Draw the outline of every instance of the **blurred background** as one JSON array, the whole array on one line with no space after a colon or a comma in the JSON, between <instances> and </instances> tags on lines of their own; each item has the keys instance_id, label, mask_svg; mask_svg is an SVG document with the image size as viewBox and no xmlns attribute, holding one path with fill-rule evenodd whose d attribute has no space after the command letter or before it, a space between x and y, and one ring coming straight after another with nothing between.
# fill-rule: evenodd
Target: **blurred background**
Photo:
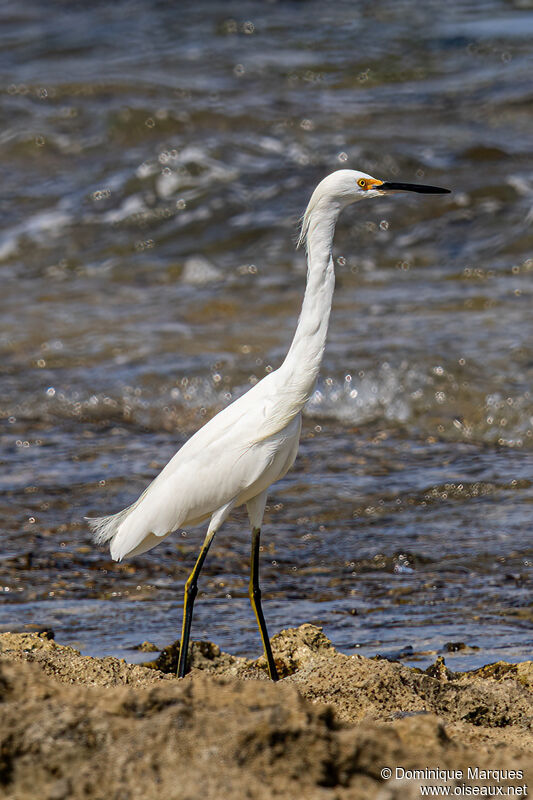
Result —
<instances>
[{"instance_id":1,"label":"blurred background","mask_svg":"<svg viewBox=\"0 0 533 800\"><path fill-rule=\"evenodd\" d=\"M269 633L307 621L319 624L342 652L386 655L424 666L444 651L451 669L532 656L533 330L533 170L531 162L533 4L527 0L405 0L169 3L150 0L80 3L5 0L0 7L0 369L1 477L0 630L53 626L58 642L74 644L88 654L112 654L138 661L134 645L149 638L161 647L179 636L183 584L203 539L203 530L180 531L150 553L118 565L92 544L83 516L115 512L133 501L191 432L283 360L296 323L305 281L305 256L294 248L299 220L316 182L336 168L358 168L380 178L432 183L453 189L449 196L391 196L349 208L341 218L335 244L337 287L322 375L305 417L300 455L292 471L272 489L265 522L261 570ZM261 645L247 596L250 535L243 510L234 514L216 537L202 576L192 632L240 655L260 654Z\"/></svg>"}]
</instances>

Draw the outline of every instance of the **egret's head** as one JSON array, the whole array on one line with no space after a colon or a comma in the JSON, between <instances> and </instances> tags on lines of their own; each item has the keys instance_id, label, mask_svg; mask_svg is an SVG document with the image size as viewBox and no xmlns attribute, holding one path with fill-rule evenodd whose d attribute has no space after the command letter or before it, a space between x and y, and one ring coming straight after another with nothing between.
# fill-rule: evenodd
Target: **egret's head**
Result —
<instances>
[{"instance_id":1,"label":"egret's head","mask_svg":"<svg viewBox=\"0 0 533 800\"><path fill-rule=\"evenodd\" d=\"M375 197L380 194L379 188L384 182L363 172L352 170L343 169L334 172L324 178L317 186L311 198L311 202L336 202L342 207L366 198Z\"/></svg>"},{"instance_id":2,"label":"egret's head","mask_svg":"<svg viewBox=\"0 0 533 800\"><path fill-rule=\"evenodd\" d=\"M318 185L312 195L307 209L303 218L299 244L305 241L308 233L311 216L313 212L328 207L333 207L339 210L362 199L377 197L391 192L402 191L430 194L440 194L449 193L450 190L438 187L416 184L383 181L360 171L344 170L335 171L322 180Z\"/></svg>"}]
</instances>

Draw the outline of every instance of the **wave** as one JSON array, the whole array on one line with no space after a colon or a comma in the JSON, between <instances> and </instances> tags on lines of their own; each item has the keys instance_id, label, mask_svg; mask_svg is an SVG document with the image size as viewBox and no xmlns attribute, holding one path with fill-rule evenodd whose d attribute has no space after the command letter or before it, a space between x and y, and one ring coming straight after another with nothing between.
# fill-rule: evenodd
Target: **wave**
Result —
<instances>
[{"instance_id":1,"label":"wave","mask_svg":"<svg viewBox=\"0 0 533 800\"><path fill-rule=\"evenodd\" d=\"M305 410L305 417L318 423L322 420L352 427L382 427L404 435L512 447L529 447L533 442L533 402L529 391L514 389L512 393L504 393L481 376L469 380L440 366L420 366L404 362L396 366L384 362L377 369L321 378ZM51 386L14 404L8 404L0 409L1 416L10 420L29 419L53 422L59 419L100 424L126 424L157 431L194 430L250 387L216 372L209 376L185 376L174 382L153 377L137 385L121 385L112 393L80 388L75 391Z\"/></svg>"}]
</instances>

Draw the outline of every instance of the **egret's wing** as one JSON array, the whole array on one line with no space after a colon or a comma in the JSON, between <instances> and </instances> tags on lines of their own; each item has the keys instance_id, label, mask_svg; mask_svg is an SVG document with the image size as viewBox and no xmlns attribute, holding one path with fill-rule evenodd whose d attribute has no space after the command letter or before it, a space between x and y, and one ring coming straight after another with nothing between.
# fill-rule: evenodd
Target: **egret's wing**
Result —
<instances>
[{"instance_id":1,"label":"egret's wing","mask_svg":"<svg viewBox=\"0 0 533 800\"><path fill-rule=\"evenodd\" d=\"M220 413L195 434L176 454L119 523L111 544L112 558L120 559L138 548L146 537L162 537L182 526L197 524L221 507L245 494L252 488L262 491L280 476L298 437L300 426L272 433L272 397L263 395L255 398L256 402L250 402L251 391L247 395Z\"/></svg>"},{"instance_id":2,"label":"egret's wing","mask_svg":"<svg viewBox=\"0 0 533 800\"><path fill-rule=\"evenodd\" d=\"M218 509L240 495L249 485L253 485L270 466L273 456L270 447L253 445L235 445L224 437L218 442L213 442L205 449L189 456L187 460L178 465L161 480L154 481L131 512L120 525L111 545L112 558L120 559L138 547L147 535L161 537L187 524L196 524L209 517Z\"/></svg>"},{"instance_id":3,"label":"egret's wing","mask_svg":"<svg viewBox=\"0 0 533 800\"><path fill-rule=\"evenodd\" d=\"M90 520L97 541L110 541L112 558L119 559L133 552L142 552L157 544L158 540L181 526L197 524L250 487L260 483L263 490L283 473L283 466L271 469L275 454L281 450L282 462L286 436L291 439L293 450L299 434L283 432L295 414L288 413L282 387L278 385L276 373L271 373L203 426L179 450L133 505L113 516Z\"/></svg>"},{"instance_id":4,"label":"egret's wing","mask_svg":"<svg viewBox=\"0 0 533 800\"><path fill-rule=\"evenodd\" d=\"M257 384L210 420L191 437L176 453L141 496L138 502L142 500L146 493L155 491L157 486L166 482L171 475L181 470L184 465L191 466L194 459L202 458L205 453L210 452L209 460L221 470L225 449L235 450L235 458L239 457L239 446L245 449L255 442L263 440L283 429L295 415L286 413L286 404L281 399L280 388L277 382L277 373L273 372L266 376Z\"/></svg>"}]
</instances>

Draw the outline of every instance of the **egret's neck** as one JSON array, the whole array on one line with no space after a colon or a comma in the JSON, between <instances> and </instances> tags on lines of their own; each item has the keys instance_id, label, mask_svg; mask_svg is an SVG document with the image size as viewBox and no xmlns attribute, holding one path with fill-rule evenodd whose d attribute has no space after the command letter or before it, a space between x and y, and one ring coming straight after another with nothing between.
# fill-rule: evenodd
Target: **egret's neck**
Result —
<instances>
[{"instance_id":1,"label":"egret's neck","mask_svg":"<svg viewBox=\"0 0 533 800\"><path fill-rule=\"evenodd\" d=\"M288 353L280 369L286 390L293 396L293 400L300 410L313 392L324 351L335 281L332 253L332 244L336 222L341 209L340 204L330 201L320 202L312 209L307 219L307 244L308 262L307 283L302 308L294 337Z\"/></svg>"}]
</instances>

